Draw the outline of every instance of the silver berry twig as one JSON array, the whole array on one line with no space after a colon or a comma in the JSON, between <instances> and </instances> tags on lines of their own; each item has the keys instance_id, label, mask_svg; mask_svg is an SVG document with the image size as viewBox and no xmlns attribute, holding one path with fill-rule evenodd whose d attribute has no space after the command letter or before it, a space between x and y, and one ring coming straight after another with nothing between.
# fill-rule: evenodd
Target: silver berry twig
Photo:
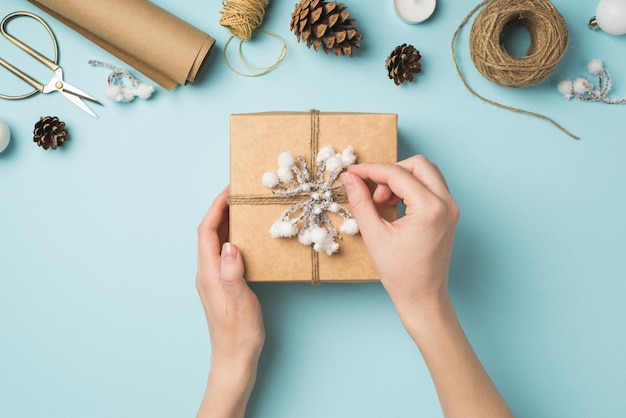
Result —
<instances>
[{"instance_id":1,"label":"silver berry twig","mask_svg":"<svg viewBox=\"0 0 626 418\"><path fill-rule=\"evenodd\" d=\"M603 62L599 59L592 59L588 65L588 72L597 76L597 87L592 84L586 77L581 76L574 80L565 79L558 84L558 90L567 100L574 98L583 101L597 101L609 104L621 104L626 103L626 97L619 99L608 98L607 96L612 86L610 76L608 70L604 67Z\"/></svg>"},{"instance_id":2,"label":"silver berry twig","mask_svg":"<svg viewBox=\"0 0 626 418\"><path fill-rule=\"evenodd\" d=\"M316 159L317 171L313 177L304 158L300 155L296 158L291 152L283 152L278 157L278 170L274 172L268 172L263 175L262 181L265 186L273 190L275 196L283 197L306 196L305 201L295 204L283 212L279 220L274 223L270 229L270 233L273 238L282 238L298 236L299 241L304 245L313 245L313 250L331 255L339 250L339 244L334 240L340 237L338 232L332 224L328 215L329 212L340 216L343 220L340 231L349 235L353 235L359 232L358 224L346 207L336 201L338 196L337 190L342 187L341 183L335 184L341 172L356 161L353 148L349 146L340 153L336 153L330 145L320 150Z\"/></svg>"},{"instance_id":3,"label":"silver berry twig","mask_svg":"<svg viewBox=\"0 0 626 418\"><path fill-rule=\"evenodd\" d=\"M110 69L111 71L108 77L108 85L105 94L108 99L119 102L130 102L136 97L147 99L151 96L155 88L151 85L143 83L124 68L114 66L108 63L96 60L89 60L89 64ZM130 83L129 87L125 84L125 79Z\"/></svg>"}]
</instances>

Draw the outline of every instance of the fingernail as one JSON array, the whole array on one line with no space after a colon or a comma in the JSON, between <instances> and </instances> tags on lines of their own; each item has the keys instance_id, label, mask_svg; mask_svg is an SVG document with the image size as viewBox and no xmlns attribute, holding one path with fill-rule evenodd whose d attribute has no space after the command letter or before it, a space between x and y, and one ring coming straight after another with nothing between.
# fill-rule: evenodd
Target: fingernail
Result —
<instances>
[{"instance_id":1,"label":"fingernail","mask_svg":"<svg viewBox=\"0 0 626 418\"><path fill-rule=\"evenodd\" d=\"M354 180L351 174L345 172L341 174L341 178L343 183L345 187L350 187L354 184Z\"/></svg>"},{"instance_id":2,"label":"fingernail","mask_svg":"<svg viewBox=\"0 0 626 418\"><path fill-rule=\"evenodd\" d=\"M226 259L233 260L237 258L237 251L235 247L229 242L225 242L223 245L222 250L222 256Z\"/></svg>"}]
</instances>

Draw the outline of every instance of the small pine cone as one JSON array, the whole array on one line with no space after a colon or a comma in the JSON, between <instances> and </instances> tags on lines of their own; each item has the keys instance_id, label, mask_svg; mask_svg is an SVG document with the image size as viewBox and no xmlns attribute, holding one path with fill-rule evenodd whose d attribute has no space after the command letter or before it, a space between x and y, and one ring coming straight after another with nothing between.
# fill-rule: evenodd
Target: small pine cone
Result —
<instances>
[{"instance_id":1,"label":"small pine cone","mask_svg":"<svg viewBox=\"0 0 626 418\"><path fill-rule=\"evenodd\" d=\"M358 27L354 26L356 19L349 19L349 13L343 3L329 2L322 0L301 0L296 6L291 16L290 27L297 37L298 41L306 42L308 48L312 45L316 51L322 48L326 54L332 50L337 56L344 55L352 57L353 48L359 48L362 37Z\"/></svg>"},{"instance_id":2,"label":"small pine cone","mask_svg":"<svg viewBox=\"0 0 626 418\"><path fill-rule=\"evenodd\" d=\"M65 122L60 121L58 117L45 116L40 118L40 120L35 124L34 131L34 142L35 142L46 150L49 148L55 149L61 146L64 142L68 140L68 132L65 128Z\"/></svg>"},{"instance_id":3,"label":"small pine cone","mask_svg":"<svg viewBox=\"0 0 626 418\"><path fill-rule=\"evenodd\" d=\"M419 61L421 58L419 51L414 47L405 43L395 48L385 62L389 78L394 80L395 85L399 85L405 81L413 82L413 75L421 72L421 65Z\"/></svg>"}]
</instances>

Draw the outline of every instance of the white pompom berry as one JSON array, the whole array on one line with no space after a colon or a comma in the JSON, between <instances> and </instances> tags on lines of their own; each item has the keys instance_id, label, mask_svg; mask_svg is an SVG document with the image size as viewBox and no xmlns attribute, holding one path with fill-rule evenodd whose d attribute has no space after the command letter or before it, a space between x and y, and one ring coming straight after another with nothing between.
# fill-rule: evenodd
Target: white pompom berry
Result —
<instances>
[{"instance_id":1,"label":"white pompom berry","mask_svg":"<svg viewBox=\"0 0 626 418\"><path fill-rule=\"evenodd\" d=\"M596 75L600 73L603 69L604 68L603 63L600 59L593 59L589 62L588 66L588 70L591 74Z\"/></svg>"},{"instance_id":2,"label":"white pompom berry","mask_svg":"<svg viewBox=\"0 0 626 418\"><path fill-rule=\"evenodd\" d=\"M337 173L341 171L342 167L342 162L341 157L339 154L329 158L326 162L326 170L330 173Z\"/></svg>"},{"instance_id":3,"label":"white pompom berry","mask_svg":"<svg viewBox=\"0 0 626 418\"><path fill-rule=\"evenodd\" d=\"M349 146L343 150L341 155L342 167L345 168L355 163L356 159L354 152L353 146Z\"/></svg>"},{"instance_id":4,"label":"white pompom berry","mask_svg":"<svg viewBox=\"0 0 626 418\"><path fill-rule=\"evenodd\" d=\"M287 221L280 220L275 222L270 229L270 233L273 238L285 238L295 236L297 233L297 226L291 222Z\"/></svg>"},{"instance_id":5,"label":"white pompom berry","mask_svg":"<svg viewBox=\"0 0 626 418\"><path fill-rule=\"evenodd\" d=\"M558 84L558 91L567 99L568 99L572 98L573 94L573 83L571 80L567 79L562 81Z\"/></svg>"},{"instance_id":6,"label":"white pompom berry","mask_svg":"<svg viewBox=\"0 0 626 418\"><path fill-rule=\"evenodd\" d=\"M295 162L295 158L291 152L286 151L279 154L278 159L278 166L281 168L291 168L294 164Z\"/></svg>"},{"instance_id":7,"label":"white pompom berry","mask_svg":"<svg viewBox=\"0 0 626 418\"><path fill-rule=\"evenodd\" d=\"M277 174L278 177L281 181L285 182L289 182L293 180L293 173L290 167L279 167Z\"/></svg>"},{"instance_id":8,"label":"white pompom berry","mask_svg":"<svg viewBox=\"0 0 626 418\"><path fill-rule=\"evenodd\" d=\"M308 229L303 229L299 232L298 236L298 239L301 244L306 245L311 245L313 242L311 236L311 231Z\"/></svg>"},{"instance_id":9,"label":"white pompom berry","mask_svg":"<svg viewBox=\"0 0 626 418\"><path fill-rule=\"evenodd\" d=\"M346 218L340 228L340 231L349 235L354 235L358 233L359 233L359 228L358 224L356 220L352 218Z\"/></svg>"},{"instance_id":10,"label":"white pompom berry","mask_svg":"<svg viewBox=\"0 0 626 418\"><path fill-rule=\"evenodd\" d=\"M142 99L146 99L150 98L154 91L154 87L151 85L143 83L140 83L135 89L134 94L138 97Z\"/></svg>"},{"instance_id":11,"label":"white pompom berry","mask_svg":"<svg viewBox=\"0 0 626 418\"><path fill-rule=\"evenodd\" d=\"M580 77L575 80L573 84L573 88L574 92L581 94L583 94L589 92L589 84L587 79L583 77Z\"/></svg>"},{"instance_id":12,"label":"white pompom berry","mask_svg":"<svg viewBox=\"0 0 626 418\"><path fill-rule=\"evenodd\" d=\"M110 85L106 88L105 92L105 96L110 100L115 101L121 101L121 90L119 86L117 85Z\"/></svg>"},{"instance_id":13,"label":"white pompom berry","mask_svg":"<svg viewBox=\"0 0 626 418\"><path fill-rule=\"evenodd\" d=\"M267 172L263 174L262 178L262 182L265 187L269 188L273 188L277 186L279 182L279 180L278 175L274 172Z\"/></svg>"},{"instance_id":14,"label":"white pompom berry","mask_svg":"<svg viewBox=\"0 0 626 418\"><path fill-rule=\"evenodd\" d=\"M319 150L316 160L316 162L319 164L326 161L331 157L335 155L335 151L333 150L332 146L326 146Z\"/></svg>"},{"instance_id":15,"label":"white pompom berry","mask_svg":"<svg viewBox=\"0 0 626 418\"><path fill-rule=\"evenodd\" d=\"M323 228L318 226L314 226L310 231L311 241L317 244L321 244L326 240L328 236L327 231Z\"/></svg>"}]
</instances>

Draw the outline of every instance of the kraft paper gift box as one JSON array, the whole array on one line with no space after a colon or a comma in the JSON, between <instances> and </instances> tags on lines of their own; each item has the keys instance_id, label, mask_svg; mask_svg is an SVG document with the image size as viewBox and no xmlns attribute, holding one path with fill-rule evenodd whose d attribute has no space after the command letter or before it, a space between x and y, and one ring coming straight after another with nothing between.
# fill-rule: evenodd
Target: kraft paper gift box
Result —
<instances>
[{"instance_id":1,"label":"kraft paper gift box","mask_svg":"<svg viewBox=\"0 0 626 418\"><path fill-rule=\"evenodd\" d=\"M273 196L272 190L263 185L263 173L278 171L278 155L288 150L297 158L301 154L311 169L311 154L315 160L318 150L330 145L339 154L348 146L353 147L358 163L366 162L395 163L397 159L397 114L351 113L323 113L313 112L274 112L231 115L230 122L230 190L229 203L230 241L239 248L243 256L245 268L245 276L248 281L366 281L377 280L378 276L360 234L350 235L339 231L339 250L330 256L323 252L316 253L311 246L300 243L297 236L288 238L273 238L269 231L272 226L293 203L283 203L279 197L264 202L264 197ZM397 218L396 206L381 205L378 210L388 221ZM328 213L331 222L338 232L344 219L333 213ZM349 203L340 203L349 210Z\"/></svg>"}]
</instances>

